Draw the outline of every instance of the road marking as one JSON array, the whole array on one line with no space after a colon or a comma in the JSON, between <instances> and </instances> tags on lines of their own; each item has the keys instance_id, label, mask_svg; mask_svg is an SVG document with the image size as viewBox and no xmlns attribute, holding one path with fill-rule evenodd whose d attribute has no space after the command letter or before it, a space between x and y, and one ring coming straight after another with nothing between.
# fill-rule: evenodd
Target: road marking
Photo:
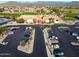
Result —
<instances>
[{"instance_id":1,"label":"road marking","mask_svg":"<svg viewBox=\"0 0 79 59\"><path fill-rule=\"evenodd\" d=\"M61 26L57 28L62 29L66 29L70 27L63 27Z\"/></svg>"},{"instance_id":2,"label":"road marking","mask_svg":"<svg viewBox=\"0 0 79 59\"><path fill-rule=\"evenodd\" d=\"M75 28L79 28L79 27L75 27Z\"/></svg>"},{"instance_id":3,"label":"road marking","mask_svg":"<svg viewBox=\"0 0 79 59\"><path fill-rule=\"evenodd\" d=\"M74 45L75 46L79 46L79 43L77 42L71 42L70 44Z\"/></svg>"}]
</instances>

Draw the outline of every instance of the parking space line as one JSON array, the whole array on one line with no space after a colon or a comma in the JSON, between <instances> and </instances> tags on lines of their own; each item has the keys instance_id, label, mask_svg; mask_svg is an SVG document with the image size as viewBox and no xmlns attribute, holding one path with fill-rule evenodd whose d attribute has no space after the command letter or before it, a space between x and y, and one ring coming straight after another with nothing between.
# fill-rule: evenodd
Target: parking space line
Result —
<instances>
[{"instance_id":1,"label":"parking space line","mask_svg":"<svg viewBox=\"0 0 79 59\"><path fill-rule=\"evenodd\" d=\"M79 27L75 27L75 28L79 28Z\"/></svg>"},{"instance_id":2,"label":"parking space line","mask_svg":"<svg viewBox=\"0 0 79 59\"><path fill-rule=\"evenodd\" d=\"M63 27L61 26L57 28L61 29L59 28L65 29L70 27Z\"/></svg>"}]
</instances>

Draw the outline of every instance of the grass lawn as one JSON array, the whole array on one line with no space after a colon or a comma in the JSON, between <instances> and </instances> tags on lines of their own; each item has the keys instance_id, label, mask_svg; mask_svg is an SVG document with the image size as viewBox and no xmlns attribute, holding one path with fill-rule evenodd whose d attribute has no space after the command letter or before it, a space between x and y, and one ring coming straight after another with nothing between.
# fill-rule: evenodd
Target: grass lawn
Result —
<instances>
[{"instance_id":1,"label":"grass lawn","mask_svg":"<svg viewBox=\"0 0 79 59\"><path fill-rule=\"evenodd\" d=\"M6 16L15 16L26 15L37 15L37 13L31 12L26 12L18 13L20 12L14 13L1 13L0 11L0 17L1 15Z\"/></svg>"}]
</instances>

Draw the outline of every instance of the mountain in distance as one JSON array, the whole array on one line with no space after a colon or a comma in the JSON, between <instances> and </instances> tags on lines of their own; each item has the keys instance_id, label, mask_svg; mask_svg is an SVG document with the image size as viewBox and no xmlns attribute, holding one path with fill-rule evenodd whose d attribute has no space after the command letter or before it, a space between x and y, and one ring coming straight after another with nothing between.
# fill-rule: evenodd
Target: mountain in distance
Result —
<instances>
[{"instance_id":1,"label":"mountain in distance","mask_svg":"<svg viewBox=\"0 0 79 59\"><path fill-rule=\"evenodd\" d=\"M18 1L7 1L9 2L0 3L0 5L6 5L4 6L9 5L19 5L17 6L21 5L28 6L26 5L33 6L79 6L79 1L73 1L69 2L59 1L37 1L33 2L25 1L24 2Z\"/></svg>"},{"instance_id":2,"label":"mountain in distance","mask_svg":"<svg viewBox=\"0 0 79 59\"><path fill-rule=\"evenodd\" d=\"M38 1L34 2L24 1L25 2L17 1L19 2L15 1L10 1L0 4L3 5L52 5L59 4L63 4L63 2L59 2L49 1Z\"/></svg>"}]
</instances>

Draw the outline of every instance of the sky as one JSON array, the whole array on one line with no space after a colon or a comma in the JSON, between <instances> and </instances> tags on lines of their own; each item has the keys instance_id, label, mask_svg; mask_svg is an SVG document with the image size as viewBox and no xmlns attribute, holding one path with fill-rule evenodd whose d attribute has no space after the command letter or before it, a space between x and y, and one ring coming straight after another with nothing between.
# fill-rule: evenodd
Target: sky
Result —
<instances>
[{"instance_id":1,"label":"sky","mask_svg":"<svg viewBox=\"0 0 79 59\"><path fill-rule=\"evenodd\" d=\"M6 1L79 1L79 0L1 0L0 2L3 1L1 2Z\"/></svg>"},{"instance_id":2,"label":"sky","mask_svg":"<svg viewBox=\"0 0 79 59\"><path fill-rule=\"evenodd\" d=\"M0 0L0 3L4 3L8 1L21 1L22 2L27 1L31 2L42 1L61 1L68 2L75 1L79 1L79 0Z\"/></svg>"}]
</instances>

